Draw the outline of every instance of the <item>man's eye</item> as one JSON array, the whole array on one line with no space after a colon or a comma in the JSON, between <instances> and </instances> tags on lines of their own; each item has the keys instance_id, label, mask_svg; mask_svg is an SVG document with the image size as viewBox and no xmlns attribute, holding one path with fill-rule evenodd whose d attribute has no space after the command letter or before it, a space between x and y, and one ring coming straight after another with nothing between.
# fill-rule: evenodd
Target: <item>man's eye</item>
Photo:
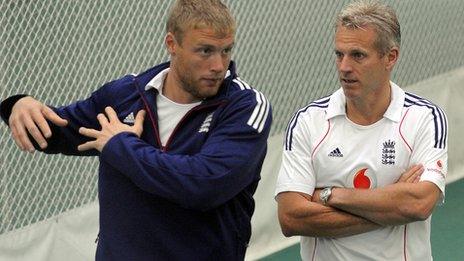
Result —
<instances>
[{"instance_id":1,"label":"man's eye","mask_svg":"<svg viewBox=\"0 0 464 261\"><path fill-rule=\"evenodd\" d=\"M355 52L357 53L353 53L353 57L356 59L360 59L364 57L364 54L363 53Z\"/></svg>"},{"instance_id":2,"label":"man's eye","mask_svg":"<svg viewBox=\"0 0 464 261\"><path fill-rule=\"evenodd\" d=\"M335 52L336 57L338 58L342 58L343 56L344 55L340 52Z\"/></svg>"},{"instance_id":3,"label":"man's eye","mask_svg":"<svg viewBox=\"0 0 464 261\"><path fill-rule=\"evenodd\" d=\"M207 55L211 54L212 50L213 49L207 48L203 48L199 50L202 55Z\"/></svg>"},{"instance_id":4,"label":"man's eye","mask_svg":"<svg viewBox=\"0 0 464 261\"><path fill-rule=\"evenodd\" d=\"M232 52L232 48L226 48L228 49L224 49L223 52L225 54L230 54Z\"/></svg>"}]
</instances>

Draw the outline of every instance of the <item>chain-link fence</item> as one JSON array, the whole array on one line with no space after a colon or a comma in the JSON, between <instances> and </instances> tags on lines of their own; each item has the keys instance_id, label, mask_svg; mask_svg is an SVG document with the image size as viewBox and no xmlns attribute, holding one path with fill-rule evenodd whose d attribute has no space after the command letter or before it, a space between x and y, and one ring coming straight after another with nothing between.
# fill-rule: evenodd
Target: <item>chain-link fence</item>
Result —
<instances>
[{"instance_id":1,"label":"chain-link fence","mask_svg":"<svg viewBox=\"0 0 464 261\"><path fill-rule=\"evenodd\" d=\"M37 1L23 0L5 0L0 2L0 100L16 93L27 93L49 104L60 105L84 98L105 82L129 73L136 73L168 59L163 43L165 20L170 1L164 0L106 0L94 1L76 0L70 1L48 0ZM237 43L233 56L238 65L239 75L254 87L265 93L272 103L274 110L273 134L281 133L292 113L315 98L328 94L338 87L334 63L333 46L333 18L347 1L269 0L227 0L238 21ZM97 196L96 185L97 159L21 153L15 146L5 125L0 126L0 234L31 224L94 200ZM464 52L462 48L464 41L464 2L460 0L387 0L398 12L403 34L403 43L401 57L393 77L398 84L405 86L464 65Z\"/></svg>"}]
</instances>

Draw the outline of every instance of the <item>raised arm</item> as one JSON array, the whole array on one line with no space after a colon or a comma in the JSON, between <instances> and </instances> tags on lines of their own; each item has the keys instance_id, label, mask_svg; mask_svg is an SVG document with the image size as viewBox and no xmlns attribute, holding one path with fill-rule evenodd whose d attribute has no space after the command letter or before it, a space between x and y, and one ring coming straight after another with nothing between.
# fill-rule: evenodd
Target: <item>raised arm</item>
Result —
<instances>
[{"instance_id":1,"label":"raised arm","mask_svg":"<svg viewBox=\"0 0 464 261\"><path fill-rule=\"evenodd\" d=\"M0 113L3 120L8 124L11 129L13 138L20 149L32 152L36 149L49 154L61 153L68 155L80 155L85 156L98 154L98 150L91 150L83 152L77 150L77 146L91 139L78 133L80 127L98 128L99 124L96 116L103 111L106 106L115 106L115 102L119 100L113 97L123 91L136 93L134 88L124 85L129 82L131 77L127 76L117 80L106 84L93 93L86 99L78 101L69 105L56 108L47 106L31 97L24 95L19 95L13 96L1 102L0 107ZM124 92L124 97L129 97Z\"/></svg>"}]
</instances>

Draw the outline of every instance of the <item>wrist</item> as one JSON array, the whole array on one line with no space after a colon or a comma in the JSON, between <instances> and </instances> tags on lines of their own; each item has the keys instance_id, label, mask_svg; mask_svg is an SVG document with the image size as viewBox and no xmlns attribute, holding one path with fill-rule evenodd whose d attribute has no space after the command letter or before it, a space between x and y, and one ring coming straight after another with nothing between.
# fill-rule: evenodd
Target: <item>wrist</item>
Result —
<instances>
[{"instance_id":1,"label":"wrist","mask_svg":"<svg viewBox=\"0 0 464 261\"><path fill-rule=\"evenodd\" d=\"M322 189L319 194L319 197L323 205L328 205L328 203L332 195L332 193L333 187L329 187Z\"/></svg>"},{"instance_id":2,"label":"wrist","mask_svg":"<svg viewBox=\"0 0 464 261\"><path fill-rule=\"evenodd\" d=\"M6 99L0 103L0 115L4 122L8 125L9 123L9 118L11 114L13 106L21 99L25 97L27 97L30 95L22 94L18 94L20 95L15 95L10 97Z\"/></svg>"}]
</instances>

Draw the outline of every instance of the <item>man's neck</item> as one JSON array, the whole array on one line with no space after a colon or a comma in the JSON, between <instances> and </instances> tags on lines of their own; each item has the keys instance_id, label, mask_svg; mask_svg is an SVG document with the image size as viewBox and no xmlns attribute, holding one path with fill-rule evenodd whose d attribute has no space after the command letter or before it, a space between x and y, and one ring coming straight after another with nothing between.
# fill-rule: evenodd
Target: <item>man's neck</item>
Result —
<instances>
[{"instance_id":1,"label":"man's neck","mask_svg":"<svg viewBox=\"0 0 464 261\"><path fill-rule=\"evenodd\" d=\"M189 93L182 88L180 80L176 76L174 71L170 70L164 81L162 92L163 95L172 101L182 104L189 104L198 101Z\"/></svg>"},{"instance_id":2,"label":"man's neck","mask_svg":"<svg viewBox=\"0 0 464 261\"><path fill-rule=\"evenodd\" d=\"M391 100L391 88L389 83L384 87L379 89L378 91L374 92L367 96L359 99L347 100L346 107L346 114L348 118L353 122L357 124L366 126L374 123L382 119L384 114L388 108L390 104Z\"/></svg>"}]
</instances>

